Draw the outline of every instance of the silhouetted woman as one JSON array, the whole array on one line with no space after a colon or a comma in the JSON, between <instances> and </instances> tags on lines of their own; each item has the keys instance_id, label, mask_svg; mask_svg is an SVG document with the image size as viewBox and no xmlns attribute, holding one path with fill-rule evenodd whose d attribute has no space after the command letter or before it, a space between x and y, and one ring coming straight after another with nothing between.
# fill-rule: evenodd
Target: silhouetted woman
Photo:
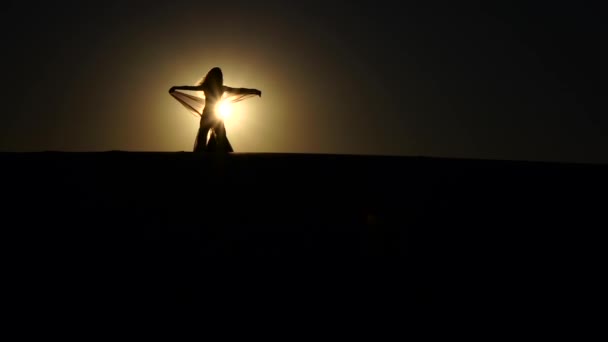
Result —
<instances>
[{"instance_id":1,"label":"silhouetted woman","mask_svg":"<svg viewBox=\"0 0 608 342\"><path fill-rule=\"evenodd\" d=\"M175 86L170 88L169 93L173 93L176 90L182 90L203 91L205 96L205 102L200 121L200 125L195 142L194 152L219 151L234 152L227 138L224 122L215 114L216 106L222 99L225 92L229 95L256 95L261 97L261 91L256 89L240 88L234 88L223 85L223 75L220 67L213 67L207 74L201 82L194 86ZM211 135L208 142L207 138L211 131Z\"/></svg>"}]
</instances>

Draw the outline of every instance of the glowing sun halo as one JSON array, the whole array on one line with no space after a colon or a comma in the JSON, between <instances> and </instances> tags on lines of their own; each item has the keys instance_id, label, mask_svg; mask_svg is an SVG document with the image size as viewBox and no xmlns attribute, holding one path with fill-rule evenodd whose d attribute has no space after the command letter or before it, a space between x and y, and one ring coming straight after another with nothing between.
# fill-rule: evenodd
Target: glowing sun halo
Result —
<instances>
[{"instance_id":1,"label":"glowing sun halo","mask_svg":"<svg viewBox=\"0 0 608 342\"><path fill-rule=\"evenodd\" d=\"M216 106L216 112L219 117L223 120L227 120L230 116L232 113L231 103L228 101L223 100L225 101L220 101Z\"/></svg>"}]
</instances>

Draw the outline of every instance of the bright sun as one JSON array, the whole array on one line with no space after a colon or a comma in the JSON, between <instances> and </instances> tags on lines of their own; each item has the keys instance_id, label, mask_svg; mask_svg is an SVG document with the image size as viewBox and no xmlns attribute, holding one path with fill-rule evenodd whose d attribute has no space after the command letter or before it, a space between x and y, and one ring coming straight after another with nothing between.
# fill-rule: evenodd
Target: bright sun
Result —
<instances>
[{"instance_id":1,"label":"bright sun","mask_svg":"<svg viewBox=\"0 0 608 342\"><path fill-rule=\"evenodd\" d=\"M216 112L219 117L224 121L228 119L232 113L231 103L226 100L224 100L219 102L216 106Z\"/></svg>"}]
</instances>

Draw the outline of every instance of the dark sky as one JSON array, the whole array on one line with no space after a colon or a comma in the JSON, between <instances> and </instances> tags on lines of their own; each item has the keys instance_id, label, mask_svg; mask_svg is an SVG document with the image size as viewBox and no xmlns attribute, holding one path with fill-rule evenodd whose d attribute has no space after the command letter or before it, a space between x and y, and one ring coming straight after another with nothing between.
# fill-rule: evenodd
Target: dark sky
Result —
<instances>
[{"instance_id":1,"label":"dark sky","mask_svg":"<svg viewBox=\"0 0 608 342\"><path fill-rule=\"evenodd\" d=\"M166 92L173 85L192 85L214 66L223 68L226 85L261 89L264 96L241 102L234 107L233 122L227 122L229 138L237 152L299 152L395 155L608 163L608 122L606 106L606 25L601 10L582 1L560 1L465 5L459 1L356 1L272 1L166 1L103 1L5 2L1 10L3 84L0 123L0 151L95 151L118 150L141 151L191 151L199 122Z\"/></svg>"}]
</instances>

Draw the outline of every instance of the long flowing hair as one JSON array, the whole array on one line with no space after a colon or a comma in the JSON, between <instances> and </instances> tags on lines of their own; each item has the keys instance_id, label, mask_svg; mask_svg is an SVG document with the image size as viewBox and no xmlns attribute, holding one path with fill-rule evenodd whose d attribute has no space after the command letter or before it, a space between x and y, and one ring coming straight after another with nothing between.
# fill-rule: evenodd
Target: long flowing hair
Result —
<instances>
[{"instance_id":1,"label":"long flowing hair","mask_svg":"<svg viewBox=\"0 0 608 342\"><path fill-rule=\"evenodd\" d=\"M213 67L205 76L205 77L200 80L197 84L198 86L203 85L207 86L208 87L219 87L223 86L223 74L220 68L218 67Z\"/></svg>"}]
</instances>

